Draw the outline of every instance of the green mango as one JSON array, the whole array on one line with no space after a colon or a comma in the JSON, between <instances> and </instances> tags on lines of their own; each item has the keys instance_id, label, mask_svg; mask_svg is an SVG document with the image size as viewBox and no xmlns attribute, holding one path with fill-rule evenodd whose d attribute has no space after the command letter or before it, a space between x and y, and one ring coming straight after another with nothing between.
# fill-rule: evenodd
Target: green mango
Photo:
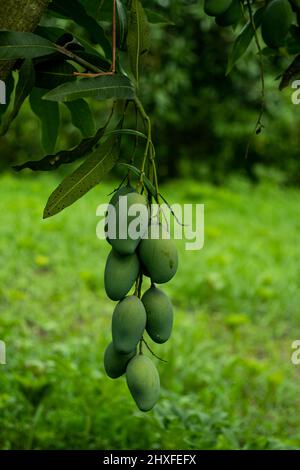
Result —
<instances>
[{"instance_id":1,"label":"green mango","mask_svg":"<svg viewBox=\"0 0 300 470\"><path fill-rule=\"evenodd\" d=\"M120 377L126 372L126 368L128 363L136 354L136 349L128 354L121 354L116 351L112 342L107 347L104 354L104 366L106 373L109 377L114 379Z\"/></svg>"},{"instance_id":2,"label":"green mango","mask_svg":"<svg viewBox=\"0 0 300 470\"><path fill-rule=\"evenodd\" d=\"M158 372L152 361L147 357L143 355L136 355L128 364L126 374L127 385L139 409L144 412L149 411L153 408L158 400L160 393L160 381Z\"/></svg>"},{"instance_id":3,"label":"green mango","mask_svg":"<svg viewBox=\"0 0 300 470\"><path fill-rule=\"evenodd\" d=\"M241 4L240 0L232 0L232 1L228 9L222 14L217 16L215 22L220 26L226 27L228 26L235 25L241 19L242 15L242 11Z\"/></svg>"},{"instance_id":4,"label":"green mango","mask_svg":"<svg viewBox=\"0 0 300 470\"><path fill-rule=\"evenodd\" d=\"M128 185L120 188L116 191L114 193L112 197L109 202L109 205L112 205L114 208L118 202L120 197L123 196L125 196L131 193L136 191L132 187ZM105 230L106 233L108 226L108 219L107 214L109 213L106 213ZM110 242L110 240L108 236L106 238L108 242L109 244Z\"/></svg>"},{"instance_id":5,"label":"green mango","mask_svg":"<svg viewBox=\"0 0 300 470\"><path fill-rule=\"evenodd\" d=\"M134 350L142 337L146 324L146 312L143 304L139 298L133 295L125 298L118 303L113 313L112 320L112 336L115 349L120 353L127 354Z\"/></svg>"},{"instance_id":6,"label":"green mango","mask_svg":"<svg viewBox=\"0 0 300 470\"><path fill-rule=\"evenodd\" d=\"M134 220L139 216L139 212L135 215L128 215L128 211L135 205L139 205L143 208L147 209L147 201L144 196L135 192L132 192L120 198L119 199L115 207L116 215L116 237L114 238L110 237L110 243L117 252L122 255L126 255L134 253L140 241L140 236L131 236L129 229ZM145 213L145 217L143 220L143 225L146 226L148 219L148 209ZM123 229L125 230L123 235L118 232ZM125 210L127 205L127 211Z\"/></svg>"},{"instance_id":7,"label":"green mango","mask_svg":"<svg viewBox=\"0 0 300 470\"><path fill-rule=\"evenodd\" d=\"M267 46L271 48L277 48L283 45L288 34L291 25L293 20L293 12L290 4L288 0L272 0L268 5L263 15L262 22L262 35L263 39Z\"/></svg>"},{"instance_id":8,"label":"green mango","mask_svg":"<svg viewBox=\"0 0 300 470\"><path fill-rule=\"evenodd\" d=\"M138 248L139 257L146 273L148 273L152 281L159 284L166 283L176 274L178 266L178 255L175 243L169 238L163 238L167 236L167 232L158 224L152 224L149 228L147 233L149 237L142 240Z\"/></svg>"},{"instance_id":9,"label":"green mango","mask_svg":"<svg viewBox=\"0 0 300 470\"><path fill-rule=\"evenodd\" d=\"M146 311L147 317L146 330L152 340L157 343L165 343L171 335L173 323L173 309L172 304L168 296L161 290L154 286L152 286L143 294L142 301Z\"/></svg>"},{"instance_id":10,"label":"green mango","mask_svg":"<svg viewBox=\"0 0 300 470\"><path fill-rule=\"evenodd\" d=\"M204 10L207 15L212 16L217 16L224 13L229 7L231 3L231 0L205 0L204 5Z\"/></svg>"},{"instance_id":11,"label":"green mango","mask_svg":"<svg viewBox=\"0 0 300 470\"><path fill-rule=\"evenodd\" d=\"M104 279L104 283L106 294L111 300L116 301L123 299L131 289L139 274L140 270L140 263L136 252L131 255L119 255L113 248L107 259L105 268Z\"/></svg>"}]
</instances>

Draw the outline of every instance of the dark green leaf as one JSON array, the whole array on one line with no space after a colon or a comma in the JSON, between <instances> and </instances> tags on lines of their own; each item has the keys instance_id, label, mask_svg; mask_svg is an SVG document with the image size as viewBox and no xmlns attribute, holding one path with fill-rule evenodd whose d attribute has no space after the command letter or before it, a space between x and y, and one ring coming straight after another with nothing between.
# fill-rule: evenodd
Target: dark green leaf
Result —
<instances>
[{"instance_id":1,"label":"dark green leaf","mask_svg":"<svg viewBox=\"0 0 300 470\"><path fill-rule=\"evenodd\" d=\"M125 7L121 0L117 0L116 7L117 5L118 23L118 45L119 49L123 49L126 42L128 24L127 23L127 16Z\"/></svg>"},{"instance_id":2,"label":"dark green leaf","mask_svg":"<svg viewBox=\"0 0 300 470\"><path fill-rule=\"evenodd\" d=\"M23 63L20 69L18 83L17 82L15 97L13 109L11 113L3 123L0 133L0 136L4 135L8 130L10 126L13 121L17 116L22 105L27 97L30 93L34 85L34 81L35 81L33 65L31 60L27 58Z\"/></svg>"},{"instance_id":3,"label":"dark green leaf","mask_svg":"<svg viewBox=\"0 0 300 470\"><path fill-rule=\"evenodd\" d=\"M143 180L145 185L149 191L155 198L157 197L157 193L155 188L154 186L146 175L143 175ZM139 177L141 177L141 171L133 165L125 163L120 163L120 166L123 166L127 168Z\"/></svg>"},{"instance_id":4,"label":"dark green leaf","mask_svg":"<svg viewBox=\"0 0 300 470\"><path fill-rule=\"evenodd\" d=\"M251 22L248 22L237 37L233 45L233 47L229 57L227 66L226 75L230 73L236 63L247 50L254 36L254 31ZM261 9L257 10L254 16L255 27L258 28L261 23L264 11L264 8L259 8Z\"/></svg>"},{"instance_id":5,"label":"dark green leaf","mask_svg":"<svg viewBox=\"0 0 300 470\"><path fill-rule=\"evenodd\" d=\"M104 30L96 20L96 19L89 15L86 11L83 5L82 6L78 0L65 0L62 2L58 0L54 0L50 5L50 9L66 17L71 19L84 28L90 35L93 41L101 46L106 56L110 56L111 52L111 47L110 43L105 35Z\"/></svg>"},{"instance_id":6,"label":"dark green leaf","mask_svg":"<svg viewBox=\"0 0 300 470\"><path fill-rule=\"evenodd\" d=\"M0 60L8 60L22 58L29 59L48 55L53 53L57 50L54 44L46 39L33 33L21 32L0 31Z\"/></svg>"},{"instance_id":7,"label":"dark green leaf","mask_svg":"<svg viewBox=\"0 0 300 470\"><path fill-rule=\"evenodd\" d=\"M147 136L143 133L139 131L132 129L114 129L116 130L112 130L105 133L105 136L112 135L131 135L145 139L147 139Z\"/></svg>"},{"instance_id":8,"label":"dark green leaf","mask_svg":"<svg viewBox=\"0 0 300 470\"><path fill-rule=\"evenodd\" d=\"M139 78L139 73L141 57L145 55L149 51L150 45L150 29L146 14L140 1L138 0L132 0L131 7L129 14L129 19L127 39L127 43L128 51L131 67L132 72L138 84Z\"/></svg>"},{"instance_id":9,"label":"dark green leaf","mask_svg":"<svg viewBox=\"0 0 300 470\"><path fill-rule=\"evenodd\" d=\"M71 114L72 120L73 125L78 128L81 132L83 137L87 138L92 136L95 132L95 125L92 113L89 106L86 101L82 99L78 99L73 101L66 104Z\"/></svg>"},{"instance_id":10,"label":"dark green leaf","mask_svg":"<svg viewBox=\"0 0 300 470\"><path fill-rule=\"evenodd\" d=\"M103 145L99 146L97 150L82 163L79 168L74 171L71 175L67 176L51 195L44 210L44 218L50 217L58 213L75 202L91 189L101 182L103 178L115 165L119 157L119 140L115 138L110 138Z\"/></svg>"},{"instance_id":11,"label":"dark green leaf","mask_svg":"<svg viewBox=\"0 0 300 470\"><path fill-rule=\"evenodd\" d=\"M46 152L53 152L55 147L58 134L59 124L59 105L55 103L43 101L42 98L45 93L45 89L34 88L30 95L30 104L33 111L37 116L40 119L42 131L42 143L44 148Z\"/></svg>"},{"instance_id":12,"label":"dark green leaf","mask_svg":"<svg viewBox=\"0 0 300 470\"><path fill-rule=\"evenodd\" d=\"M75 81L74 73L77 70L71 64L60 58L52 59L48 61L44 61L35 65L36 83L36 87L48 90L53 89L57 87L63 83L70 81Z\"/></svg>"},{"instance_id":13,"label":"dark green leaf","mask_svg":"<svg viewBox=\"0 0 300 470\"><path fill-rule=\"evenodd\" d=\"M87 155L92 152L94 148L98 143L101 138L102 138L107 127L107 125L99 129L93 137L83 140L75 147L73 149L60 151L54 155L47 155L42 159L38 161L28 161L21 165L16 166L13 168L17 171L20 171L26 168L30 169L34 171L51 171L56 169L62 166L60 165L73 163L79 159Z\"/></svg>"},{"instance_id":14,"label":"dark green leaf","mask_svg":"<svg viewBox=\"0 0 300 470\"><path fill-rule=\"evenodd\" d=\"M118 75L114 75L110 76L102 76L94 78L76 80L76 82L66 83L49 92L44 96L44 100L57 101L63 101L61 102L72 101L81 98L92 97L98 100L104 100L113 98L118 99L132 99L135 95L134 89L131 82L126 76Z\"/></svg>"}]
</instances>

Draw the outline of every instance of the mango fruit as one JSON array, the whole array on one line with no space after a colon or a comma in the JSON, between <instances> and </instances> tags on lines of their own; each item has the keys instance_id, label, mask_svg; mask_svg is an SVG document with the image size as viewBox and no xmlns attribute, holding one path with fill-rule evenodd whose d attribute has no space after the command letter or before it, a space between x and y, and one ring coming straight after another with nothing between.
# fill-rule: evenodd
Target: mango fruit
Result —
<instances>
[{"instance_id":1,"label":"mango fruit","mask_svg":"<svg viewBox=\"0 0 300 470\"><path fill-rule=\"evenodd\" d=\"M111 198L108 204L110 205L108 206L113 206L115 209L116 204L118 203L119 199L121 196L125 196L130 193L135 192L134 188L133 188L129 185L125 186L123 186L116 191L115 192ZM108 212L106 213L105 228L105 232L107 232L109 219L108 216ZM110 243L110 240L108 235L106 237L108 243Z\"/></svg>"},{"instance_id":2,"label":"mango fruit","mask_svg":"<svg viewBox=\"0 0 300 470\"><path fill-rule=\"evenodd\" d=\"M173 309L172 304L168 296L161 290L154 286L152 286L143 294L142 301L146 311L147 317L146 330L151 339L155 342L161 344L166 342L170 337L172 331L173 321Z\"/></svg>"},{"instance_id":3,"label":"mango fruit","mask_svg":"<svg viewBox=\"0 0 300 470\"><path fill-rule=\"evenodd\" d=\"M107 259L105 268L104 279L104 283L106 294L111 300L116 301L123 299L131 289L139 274L140 270L140 263L136 252L131 255L120 255L113 249L112 249Z\"/></svg>"},{"instance_id":4,"label":"mango fruit","mask_svg":"<svg viewBox=\"0 0 300 470\"><path fill-rule=\"evenodd\" d=\"M116 229L115 237L109 236L109 241L112 246L119 254L124 255L133 254L135 251L140 241L140 234L134 230L134 233L130 233L130 229L138 228L136 230L143 232L142 226L146 229L148 220L147 200L144 196L135 192L132 192L124 196L120 197L115 207L116 217L115 223ZM137 208L137 213L133 215L129 215L129 211ZM108 214L108 222L111 223L111 216L114 219L113 215ZM141 218L139 211L140 207L143 212L141 212ZM140 224L138 220L142 218L142 222ZM135 219L138 222L135 224Z\"/></svg>"},{"instance_id":5,"label":"mango fruit","mask_svg":"<svg viewBox=\"0 0 300 470\"><path fill-rule=\"evenodd\" d=\"M126 378L128 387L139 409L144 412L149 411L153 408L158 400L160 393L160 382L159 375L155 366L151 360L146 356L142 355L138 355L129 361L126 371Z\"/></svg>"},{"instance_id":6,"label":"mango fruit","mask_svg":"<svg viewBox=\"0 0 300 470\"><path fill-rule=\"evenodd\" d=\"M148 273L152 281L159 284L165 283L172 279L177 272L178 264L178 255L175 243L169 238L164 238L168 236L166 231L158 224L153 224L149 226L147 234L148 238L142 240L138 248L138 254L145 271Z\"/></svg>"},{"instance_id":7,"label":"mango fruit","mask_svg":"<svg viewBox=\"0 0 300 470\"><path fill-rule=\"evenodd\" d=\"M232 1L228 9L222 14L217 16L215 22L220 26L226 27L228 26L235 25L240 19L242 15L242 9L240 0L232 0Z\"/></svg>"},{"instance_id":8,"label":"mango fruit","mask_svg":"<svg viewBox=\"0 0 300 470\"><path fill-rule=\"evenodd\" d=\"M204 5L204 10L207 15L212 16L217 16L224 13L229 7L231 3L231 0L205 0Z\"/></svg>"},{"instance_id":9,"label":"mango fruit","mask_svg":"<svg viewBox=\"0 0 300 470\"><path fill-rule=\"evenodd\" d=\"M104 366L106 373L109 377L114 379L120 377L126 372L126 368L129 361L134 357L136 353L136 349L128 354L121 354L116 351L114 347L112 341L107 347L104 354Z\"/></svg>"},{"instance_id":10,"label":"mango fruit","mask_svg":"<svg viewBox=\"0 0 300 470\"><path fill-rule=\"evenodd\" d=\"M124 354L128 354L134 350L142 337L146 324L146 312L143 304L139 298L133 295L125 298L118 303L113 313L112 320L112 337L114 346L117 352Z\"/></svg>"},{"instance_id":11,"label":"mango fruit","mask_svg":"<svg viewBox=\"0 0 300 470\"><path fill-rule=\"evenodd\" d=\"M268 5L263 15L262 22L262 36L265 44L271 48L277 48L283 45L288 33L293 20L293 12L290 4L288 0L272 0Z\"/></svg>"}]
</instances>

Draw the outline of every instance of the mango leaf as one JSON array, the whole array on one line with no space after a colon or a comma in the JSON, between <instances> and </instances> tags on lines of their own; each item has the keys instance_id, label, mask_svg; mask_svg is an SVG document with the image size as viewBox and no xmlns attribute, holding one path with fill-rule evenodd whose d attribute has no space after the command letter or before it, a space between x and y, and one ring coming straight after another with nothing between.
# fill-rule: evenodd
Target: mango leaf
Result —
<instances>
[{"instance_id":1,"label":"mango leaf","mask_svg":"<svg viewBox=\"0 0 300 470\"><path fill-rule=\"evenodd\" d=\"M72 204L94 187L101 182L103 178L115 165L119 157L120 145L119 139L110 138L85 160L71 175L67 176L51 195L44 210L43 218L47 218L53 216Z\"/></svg>"},{"instance_id":2,"label":"mango leaf","mask_svg":"<svg viewBox=\"0 0 300 470\"><path fill-rule=\"evenodd\" d=\"M17 116L22 105L34 86L34 80L35 82L33 65L31 60L27 58L23 63L19 71L19 77L16 89L13 109L11 113L3 123L0 132L0 137L6 134L10 126L13 121Z\"/></svg>"},{"instance_id":3,"label":"mango leaf","mask_svg":"<svg viewBox=\"0 0 300 470\"><path fill-rule=\"evenodd\" d=\"M122 50L124 49L124 46L126 42L128 24L127 23L127 16L125 7L121 0L117 0L116 5L117 9L118 25L118 31L117 29L118 35L118 48Z\"/></svg>"},{"instance_id":4,"label":"mango leaf","mask_svg":"<svg viewBox=\"0 0 300 470\"><path fill-rule=\"evenodd\" d=\"M1 124L3 116L8 108L10 103L10 99L14 89L14 80L13 75L11 72L9 76L5 81L6 93L5 92L6 100L5 104L1 104L0 107L0 124ZM0 134L1 136L1 132L0 130Z\"/></svg>"},{"instance_id":5,"label":"mango leaf","mask_svg":"<svg viewBox=\"0 0 300 470\"><path fill-rule=\"evenodd\" d=\"M43 89L50 90L57 87L63 83L70 81L75 81L75 76L73 75L77 70L68 62L60 58L44 61L35 65L36 86Z\"/></svg>"},{"instance_id":6,"label":"mango leaf","mask_svg":"<svg viewBox=\"0 0 300 470\"><path fill-rule=\"evenodd\" d=\"M10 60L22 58L25 59L30 59L51 54L57 51L55 44L44 38L35 34L26 32L20 32L0 31L0 60Z\"/></svg>"},{"instance_id":7,"label":"mango leaf","mask_svg":"<svg viewBox=\"0 0 300 470\"><path fill-rule=\"evenodd\" d=\"M144 174L143 179L144 183L147 188L152 195L156 198L157 197L157 193L155 187L151 182L149 178L145 175ZM133 165L125 163L120 163L119 165L127 168L139 177L141 176L141 172L138 168Z\"/></svg>"},{"instance_id":8,"label":"mango leaf","mask_svg":"<svg viewBox=\"0 0 300 470\"><path fill-rule=\"evenodd\" d=\"M59 105L56 103L46 102L41 99L45 93L45 89L34 88L30 95L30 103L32 110L37 116L40 120L41 124L42 136L42 144L46 152L53 152L56 144L58 134L59 124L60 119L59 116Z\"/></svg>"},{"instance_id":9,"label":"mango leaf","mask_svg":"<svg viewBox=\"0 0 300 470\"><path fill-rule=\"evenodd\" d=\"M146 54L149 50L150 46L150 29L146 14L140 1L138 0L132 0L131 4L131 8L129 12L129 19L127 39L127 43L128 51L131 67L132 72L137 82L139 82L139 74L141 57Z\"/></svg>"},{"instance_id":10,"label":"mango leaf","mask_svg":"<svg viewBox=\"0 0 300 470\"><path fill-rule=\"evenodd\" d=\"M131 135L145 139L147 139L147 136L143 133L139 131L132 129L117 129L113 130L106 132L104 136L115 135Z\"/></svg>"},{"instance_id":11,"label":"mango leaf","mask_svg":"<svg viewBox=\"0 0 300 470\"><path fill-rule=\"evenodd\" d=\"M236 63L242 56L247 50L254 36L253 24L249 21L245 26L237 37L233 45L232 51L229 56L226 74L227 75L230 73ZM254 15L254 21L256 29L260 26L265 8L259 8Z\"/></svg>"},{"instance_id":12,"label":"mango leaf","mask_svg":"<svg viewBox=\"0 0 300 470\"><path fill-rule=\"evenodd\" d=\"M111 53L111 47L110 43L105 35L104 31L102 27L94 18L87 13L83 5L77 0L64 0L63 2L59 0L55 0L50 3L49 8L55 12L67 18L72 19L76 23L84 28L90 35L94 43L99 44L102 48L106 56L109 56ZM112 12L112 6L111 9Z\"/></svg>"},{"instance_id":13,"label":"mango leaf","mask_svg":"<svg viewBox=\"0 0 300 470\"><path fill-rule=\"evenodd\" d=\"M147 16L148 20L148 21L150 24L169 25L174 25L176 24L160 13L150 10L147 8L145 8L145 12Z\"/></svg>"},{"instance_id":14,"label":"mango leaf","mask_svg":"<svg viewBox=\"0 0 300 470\"><path fill-rule=\"evenodd\" d=\"M54 170L58 168L64 164L70 164L87 155L90 154L103 136L108 125L106 125L99 129L93 137L87 139L83 139L78 145L73 148L68 150L64 150L60 151L53 155L48 155L40 160L36 161L28 161L20 165L14 167L15 171L20 171L26 168L30 169L34 171L50 171Z\"/></svg>"},{"instance_id":15,"label":"mango leaf","mask_svg":"<svg viewBox=\"0 0 300 470\"><path fill-rule=\"evenodd\" d=\"M98 100L104 100L113 98L118 99L130 99L134 98L135 94L133 86L129 79L125 76L121 75L114 75L110 76L100 76L95 78L81 79L74 82L66 83L47 93L43 98L44 100L55 101L61 101L63 102L76 100L80 98L92 97Z\"/></svg>"},{"instance_id":16,"label":"mango leaf","mask_svg":"<svg viewBox=\"0 0 300 470\"><path fill-rule=\"evenodd\" d=\"M83 137L87 138L93 136L95 132L95 125L92 113L88 104L84 99L80 99L67 103L65 103L71 114L72 120L73 125L78 128L81 132Z\"/></svg>"}]
</instances>

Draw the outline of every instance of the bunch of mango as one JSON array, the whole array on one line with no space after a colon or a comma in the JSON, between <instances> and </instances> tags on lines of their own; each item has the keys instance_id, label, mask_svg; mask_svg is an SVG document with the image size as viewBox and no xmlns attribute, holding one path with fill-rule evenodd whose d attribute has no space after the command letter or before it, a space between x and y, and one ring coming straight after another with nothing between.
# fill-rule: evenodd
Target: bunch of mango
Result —
<instances>
[{"instance_id":1,"label":"bunch of mango","mask_svg":"<svg viewBox=\"0 0 300 470\"><path fill-rule=\"evenodd\" d=\"M276 49L284 45L288 36L294 17L294 12L296 13L298 25L300 20L300 0L266 0L264 5L260 1L256 4L262 8L262 15L253 20L257 29L261 26L261 31L262 37L266 45L272 49ZM205 0L204 5L204 10L207 15L215 17L216 23L220 26L236 26L248 13L248 7L247 2L240 0ZM252 1L251 3L252 7L254 6Z\"/></svg>"},{"instance_id":2,"label":"bunch of mango","mask_svg":"<svg viewBox=\"0 0 300 470\"><path fill-rule=\"evenodd\" d=\"M155 285L166 283L175 275L178 265L178 256L176 247L159 221L151 219L147 198L129 186L124 186L115 193L110 202L110 207L114 208L113 215L116 228L114 238L107 230L107 240L112 248L107 259L104 277L104 283L107 296L112 300L118 302L114 310L112 318L112 341L106 349L104 356L104 365L107 375L114 379L126 374L127 385L139 409L143 411L150 411L158 400L160 392L160 380L158 372L152 360L143 354L143 346L145 331L155 343L165 343L170 337L173 324L173 309L171 301L165 293ZM145 208L146 217L145 236L134 236L129 229L130 225L137 217L130 212L136 207ZM151 282L150 286L141 296L141 281L144 276L149 277ZM126 227L126 233L122 235L119 230L119 226ZM110 226L111 220L108 212L106 229ZM122 210L126 202L127 211ZM129 293L134 287L134 293Z\"/></svg>"}]
</instances>

